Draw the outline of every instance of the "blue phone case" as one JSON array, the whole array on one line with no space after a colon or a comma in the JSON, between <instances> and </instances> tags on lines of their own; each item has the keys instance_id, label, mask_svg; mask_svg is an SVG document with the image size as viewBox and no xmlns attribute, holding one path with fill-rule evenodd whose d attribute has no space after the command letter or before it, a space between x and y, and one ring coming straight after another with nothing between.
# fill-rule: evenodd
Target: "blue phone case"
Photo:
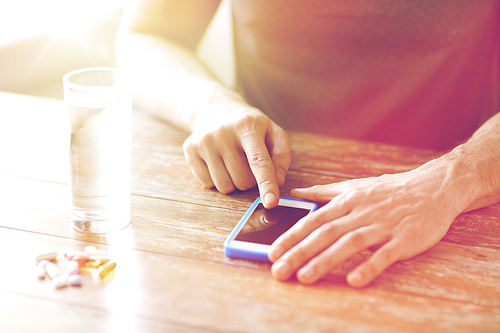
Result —
<instances>
[{"instance_id":1,"label":"blue phone case","mask_svg":"<svg viewBox=\"0 0 500 333\"><path fill-rule=\"evenodd\" d=\"M255 252L243 249L233 248L228 245L230 241L236 237L236 233L245 222L253 211L260 201L260 197L258 197L246 212L232 231L224 243L224 251L226 256L228 257L244 259L255 260L261 261L270 262L266 253ZM306 201L299 199L281 197L289 200L300 201ZM311 211L317 210L317 204L314 203L314 207Z\"/></svg>"}]
</instances>

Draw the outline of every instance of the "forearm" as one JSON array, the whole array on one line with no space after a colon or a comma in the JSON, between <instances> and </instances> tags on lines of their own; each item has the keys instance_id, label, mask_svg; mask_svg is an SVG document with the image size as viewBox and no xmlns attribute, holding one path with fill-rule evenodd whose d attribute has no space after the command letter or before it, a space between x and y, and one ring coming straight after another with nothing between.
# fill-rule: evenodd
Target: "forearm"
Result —
<instances>
[{"instance_id":1,"label":"forearm","mask_svg":"<svg viewBox=\"0 0 500 333\"><path fill-rule=\"evenodd\" d=\"M500 201L500 113L497 113L479 128L468 141L458 146L448 153L435 160L425 164L420 168L434 168L436 171L435 176L441 178L443 193L448 199L453 198L452 204L459 208L460 213L482 208Z\"/></svg>"},{"instance_id":2,"label":"forearm","mask_svg":"<svg viewBox=\"0 0 500 333\"><path fill-rule=\"evenodd\" d=\"M127 32L120 35L117 51L117 65L127 70L131 80L135 105L177 125L187 131L192 132L201 118L208 117L207 113L216 112L213 106L224 105L230 108L240 108L244 103L243 99L236 93L219 82L190 51L159 37L139 33Z\"/></svg>"},{"instance_id":3,"label":"forearm","mask_svg":"<svg viewBox=\"0 0 500 333\"><path fill-rule=\"evenodd\" d=\"M500 113L497 113L479 128L467 142L457 147L452 153L462 166L465 172L469 172L475 180L475 195L469 207L467 207L466 211L477 209L496 203L500 201Z\"/></svg>"}]
</instances>

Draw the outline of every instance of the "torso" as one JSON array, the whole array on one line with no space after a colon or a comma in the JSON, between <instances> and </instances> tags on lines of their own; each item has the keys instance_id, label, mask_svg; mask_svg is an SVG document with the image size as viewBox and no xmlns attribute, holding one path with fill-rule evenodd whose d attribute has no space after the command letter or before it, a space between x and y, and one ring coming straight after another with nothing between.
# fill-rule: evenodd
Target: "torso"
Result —
<instances>
[{"instance_id":1,"label":"torso","mask_svg":"<svg viewBox=\"0 0 500 333\"><path fill-rule=\"evenodd\" d=\"M499 2L491 0L442 0L438 1L406 0L365 1L341 0L233 0L233 11L238 82L249 102L262 110L285 129L308 131L349 138L363 139L424 148L447 149L464 140L488 118L499 110Z\"/></svg>"}]
</instances>

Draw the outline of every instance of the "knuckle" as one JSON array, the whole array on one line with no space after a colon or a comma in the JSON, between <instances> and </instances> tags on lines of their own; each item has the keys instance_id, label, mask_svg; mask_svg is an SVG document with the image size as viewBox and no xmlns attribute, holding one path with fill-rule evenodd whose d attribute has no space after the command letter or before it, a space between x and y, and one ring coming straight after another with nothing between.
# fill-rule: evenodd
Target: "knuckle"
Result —
<instances>
[{"instance_id":1,"label":"knuckle","mask_svg":"<svg viewBox=\"0 0 500 333\"><path fill-rule=\"evenodd\" d=\"M185 156L202 156L205 151L212 149L214 140L208 135L199 136L199 135L192 134L183 144L183 148Z\"/></svg>"},{"instance_id":2,"label":"knuckle","mask_svg":"<svg viewBox=\"0 0 500 333\"><path fill-rule=\"evenodd\" d=\"M201 131L195 132L189 136L185 143L185 144L199 149L203 147L211 147L222 144L229 140L230 134L230 129L226 125L221 125L220 127L206 131Z\"/></svg>"},{"instance_id":3,"label":"knuckle","mask_svg":"<svg viewBox=\"0 0 500 333\"><path fill-rule=\"evenodd\" d=\"M252 178L244 177L246 178L236 180L235 182L235 186L238 190L245 191L250 189L256 186L256 183L254 179Z\"/></svg>"},{"instance_id":4,"label":"knuckle","mask_svg":"<svg viewBox=\"0 0 500 333\"><path fill-rule=\"evenodd\" d=\"M212 148L218 141L214 133L212 132L210 132L198 137L196 144L197 147L200 148Z\"/></svg>"},{"instance_id":5,"label":"knuckle","mask_svg":"<svg viewBox=\"0 0 500 333\"><path fill-rule=\"evenodd\" d=\"M290 229L289 231L283 234L278 238L276 242L281 246L284 248L289 249L293 248L294 249L289 251L284 254L285 258L286 257L291 253L297 250L299 247L295 246L298 244L303 240L303 238L299 236L296 232L294 232Z\"/></svg>"},{"instance_id":6,"label":"knuckle","mask_svg":"<svg viewBox=\"0 0 500 333\"><path fill-rule=\"evenodd\" d=\"M188 138L188 139L184 141L183 146L183 150L185 155L188 156L192 156L197 154L197 151L196 146L193 141Z\"/></svg>"},{"instance_id":7,"label":"knuckle","mask_svg":"<svg viewBox=\"0 0 500 333\"><path fill-rule=\"evenodd\" d=\"M248 158L250 165L252 165L255 167L260 167L266 165L269 161L269 156L267 152L261 151L253 151L252 153L251 151L249 158Z\"/></svg>"},{"instance_id":8,"label":"knuckle","mask_svg":"<svg viewBox=\"0 0 500 333\"><path fill-rule=\"evenodd\" d=\"M322 257L322 266L326 267L330 269L336 266L339 262L338 258L335 256L331 254L329 254Z\"/></svg>"},{"instance_id":9,"label":"knuckle","mask_svg":"<svg viewBox=\"0 0 500 333\"><path fill-rule=\"evenodd\" d=\"M346 194L344 198L345 201L352 201L357 202L361 201L365 194L363 190L359 188L351 188Z\"/></svg>"},{"instance_id":10,"label":"knuckle","mask_svg":"<svg viewBox=\"0 0 500 333\"><path fill-rule=\"evenodd\" d=\"M301 266L304 262L308 261L310 258L309 254L302 248L301 247L297 247L293 252L293 256L290 258L289 259L292 264L292 266L297 267Z\"/></svg>"},{"instance_id":11,"label":"knuckle","mask_svg":"<svg viewBox=\"0 0 500 333\"><path fill-rule=\"evenodd\" d=\"M254 115L245 113L245 114L240 115L238 118L232 125L238 133L254 133L256 129L257 127L258 129L258 121Z\"/></svg>"},{"instance_id":12,"label":"knuckle","mask_svg":"<svg viewBox=\"0 0 500 333\"><path fill-rule=\"evenodd\" d=\"M354 231L350 232L349 237L349 241L354 248L359 250L363 249L367 247L367 239L364 233L357 231Z\"/></svg>"},{"instance_id":13,"label":"knuckle","mask_svg":"<svg viewBox=\"0 0 500 333\"><path fill-rule=\"evenodd\" d=\"M371 261L368 261L363 264L362 268L364 275L370 278L370 279L380 274L381 270Z\"/></svg>"},{"instance_id":14,"label":"knuckle","mask_svg":"<svg viewBox=\"0 0 500 333\"><path fill-rule=\"evenodd\" d=\"M238 123L239 124L243 126L252 126L258 122L256 121L260 118L255 115L250 113L245 113L240 115Z\"/></svg>"},{"instance_id":15,"label":"knuckle","mask_svg":"<svg viewBox=\"0 0 500 333\"><path fill-rule=\"evenodd\" d=\"M339 228L333 223L327 223L318 227L317 232L323 237L325 237L330 240L335 240L338 238L339 234Z\"/></svg>"},{"instance_id":16,"label":"knuckle","mask_svg":"<svg viewBox=\"0 0 500 333\"><path fill-rule=\"evenodd\" d=\"M381 248L377 250L377 255L378 261L384 264L385 265L392 263L394 260L394 252L390 249L382 247Z\"/></svg>"},{"instance_id":17,"label":"knuckle","mask_svg":"<svg viewBox=\"0 0 500 333\"><path fill-rule=\"evenodd\" d=\"M233 184L220 184L216 186L216 187L219 192L223 194L228 194L232 192L236 189Z\"/></svg>"},{"instance_id":18,"label":"knuckle","mask_svg":"<svg viewBox=\"0 0 500 333\"><path fill-rule=\"evenodd\" d=\"M274 184L274 182L270 179L262 179L258 181L257 184L260 189L268 189L273 188Z\"/></svg>"},{"instance_id":19,"label":"knuckle","mask_svg":"<svg viewBox=\"0 0 500 333\"><path fill-rule=\"evenodd\" d=\"M313 215L309 215L304 218L304 222L308 224L311 229L316 231L317 230L319 231L324 225L325 224L323 216L324 215L323 211L318 211Z\"/></svg>"},{"instance_id":20,"label":"knuckle","mask_svg":"<svg viewBox=\"0 0 500 333\"><path fill-rule=\"evenodd\" d=\"M369 189L368 189L357 187L350 189L342 196L340 201L342 205L351 207L354 205L358 205L367 202L370 198L371 194Z\"/></svg>"},{"instance_id":21,"label":"knuckle","mask_svg":"<svg viewBox=\"0 0 500 333\"><path fill-rule=\"evenodd\" d=\"M318 227L323 224L332 220L330 217L332 209L336 209L338 205L335 201L331 200L325 206L321 207L310 215L314 216L318 221L316 222L320 223ZM314 199L318 199L318 201L320 201L321 195L321 191L319 190L315 190L318 185L314 185L316 186L311 187L309 192Z\"/></svg>"}]
</instances>

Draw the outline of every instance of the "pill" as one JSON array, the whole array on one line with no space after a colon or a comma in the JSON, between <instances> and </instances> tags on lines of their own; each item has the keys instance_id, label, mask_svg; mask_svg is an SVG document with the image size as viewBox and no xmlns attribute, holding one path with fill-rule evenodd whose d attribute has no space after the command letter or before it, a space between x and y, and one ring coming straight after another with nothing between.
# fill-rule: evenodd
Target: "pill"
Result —
<instances>
[{"instance_id":1,"label":"pill","mask_svg":"<svg viewBox=\"0 0 500 333\"><path fill-rule=\"evenodd\" d=\"M53 278L51 282L51 283L54 287L59 289L60 288L66 287L68 284L68 278L67 274L62 274L64 275L59 275Z\"/></svg>"},{"instance_id":2,"label":"pill","mask_svg":"<svg viewBox=\"0 0 500 333\"><path fill-rule=\"evenodd\" d=\"M58 274L58 270L55 264L51 262L50 262L46 264L44 268L46 273L51 279L55 278Z\"/></svg>"},{"instance_id":3,"label":"pill","mask_svg":"<svg viewBox=\"0 0 500 333\"><path fill-rule=\"evenodd\" d=\"M80 268L80 266L78 262L73 260L68 262L66 267L67 269L67 273L69 276L77 274L79 274Z\"/></svg>"},{"instance_id":4,"label":"pill","mask_svg":"<svg viewBox=\"0 0 500 333\"><path fill-rule=\"evenodd\" d=\"M110 259L108 256L102 255L92 255L88 258L91 260L98 260L103 264L104 264L111 260Z\"/></svg>"},{"instance_id":5,"label":"pill","mask_svg":"<svg viewBox=\"0 0 500 333\"><path fill-rule=\"evenodd\" d=\"M57 256L57 251L53 251L55 252L50 252L41 254L36 257L36 261L37 263L41 261L42 260L50 260L48 261L56 260Z\"/></svg>"},{"instance_id":6,"label":"pill","mask_svg":"<svg viewBox=\"0 0 500 333\"><path fill-rule=\"evenodd\" d=\"M40 265L37 265L35 269L35 272L38 278L40 279L44 279L45 277L45 270L44 266Z\"/></svg>"},{"instance_id":7,"label":"pill","mask_svg":"<svg viewBox=\"0 0 500 333\"><path fill-rule=\"evenodd\" d=\"M68 278L68 283L73 286L77 286L81 285L82 280L82 276L78 274L73 274L75 275L70 275Z\"/></svg>"},{"instance_id":8,"label":"pill","mask_svg":"<svg viewBox=\"0 0 500 333\"><path fill-rule=\"evenodd\" d=\"M96 251L97 250L95 246L86 246L84 250L85 252L89 254L93 254L95 250Z\"/></svg>"},{"instance_id":9,"label":"pill","mask_svg":"<svg viewBox=\"0 0 500 333\"><path fill-rule=\"evenodd\" d=\"M91 268L97 268L103 265L104 264L100 261L102 260L94 259L89 259L84 263L84 267Z\"/></svg>"},{"instance_id":10,"label":"pill","mask_svg":"<svg viewBox=\"0 0 500 333\"><path fill-rule=\"evenodd\" d=\"M47 260L42 260L38 262L37 266L39 266L43 268L45 268L45 265L49 263L51 261Z\"/></svg>"},{"instance_id":11,"label":"pill","mask_svg":"<svg viewBox=\"0 0 500 333\"><path fill-rule=\"evenodd\" d=\"M98 268L99 274L100 277L103 278L108 274L116 267L116 263L112 261L110 261Z\"/></svg>"},{"instance_id":12,"label":"pill","mask_svg":"<svg viewBox=\"0 0 500 333\"><path fill-rule=\"evenodd\" d=\"M74 252L67 253L66 257L67 255L68 260L74 260L75 257L84 258L88 258L89 256L89 254L83 251L72 251Z\"/></svg>"},{"instance_id":13,"label":"pill","mask_svg":"<svg viewBox=\"0 0 500 333\"><path fill-rule=\"evenodd\" d=\"M80 257L76 256L72 258L72 261L76 261L79 265L80 267L84 267L86 263L90 260L88 257Z\"/></svg>"}]
</instances>

